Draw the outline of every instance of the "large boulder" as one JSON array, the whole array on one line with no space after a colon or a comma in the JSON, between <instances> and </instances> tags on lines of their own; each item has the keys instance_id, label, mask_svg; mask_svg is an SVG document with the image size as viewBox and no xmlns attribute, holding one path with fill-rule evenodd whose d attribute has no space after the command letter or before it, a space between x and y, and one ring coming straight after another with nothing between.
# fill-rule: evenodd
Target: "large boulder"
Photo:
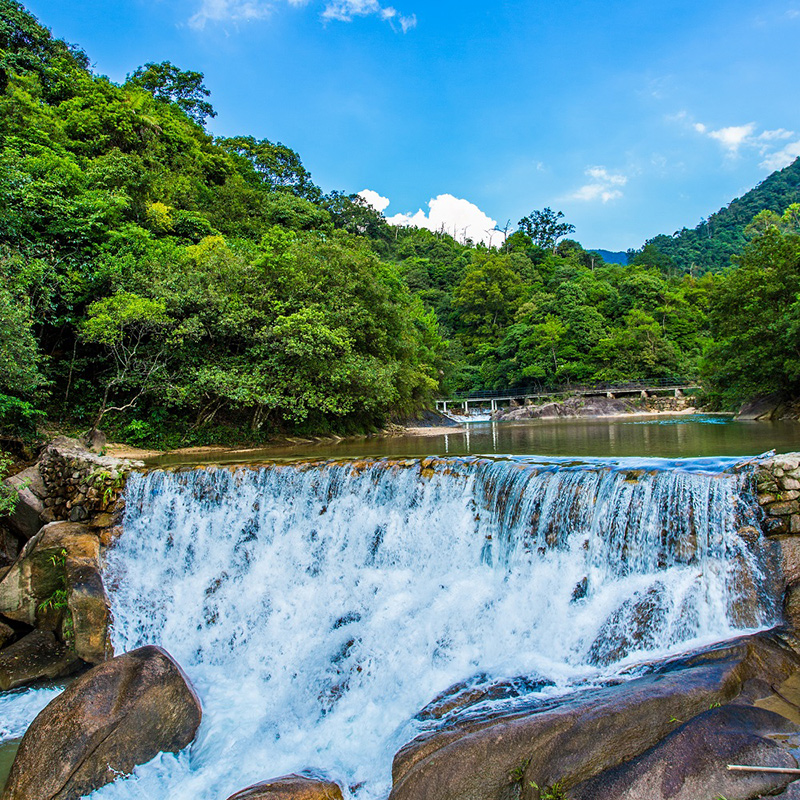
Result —
<instances>
[{"instance_id":1,"label":"large boulder","mask_svg":"<svg viewBox=\"0 0 800 800\"><path fill-rule=\"evenodd\" d=\"M775 735L795 732L797 727L778 714L758 708L731 705L709 710L687 722L644 754L573 788L569 792L570 800L595 800L602 797L611 800L695 800L722 796L730 800L747 800L777 791L788 785L796 776L777 773L754 773L732 772L727 769L727 763L786 768L797 768L797 761L787 750L768 737Z\"/></svg>"},{"instance_id":2,"label":"large boulder","mask_svg":"<svg viewBox=\"0 0 800 800\"><path fill-rule=\"evenodd\" d=\"M322 779L295 774L291 774L259 783L234 794L227 800L342 800L342 793L340 787L335 783Z\"/></svg>"},{"instance_id":3,"label":"large boulder","mask_svg":"<svg viewBox=\"0 0 800 800\"><path fill-rule=\"evenodd\" d=\"M69 643L76 654L88 663L99 663L111 654L108 632L110 616L108 599L103 586L100 569L100 541L90 528L80 523L54 522L43 527L25 546L19 558L0 582L0 613L8 618L34 626L62 631L62 638Z\"/></svg>"},{"instance_id":4,"label":"large boulder","mask_svg":"<svg viewBox=\"0 0 800 800\"><path fill-rule=\"evenodd\" d=\"M448 720L448 725L423 733L396 753L393 765L393 787L390 800L494 800L531 795L531 782L543 787L561 783L568 790L641 755L688 721L718 704L725 704L737 697L751 703L772 692L771 687L784 681L800 670L800 658L794 648L794 640L774 631L743 638L655 666L652 672L636 679L547 701L534 695L528 703L522 702L508 709Z\"/></svg>"},{"instance_id":5,"label":"large boulder","mask_svg":"<svg viewBox=\"0 0 800 800\"><path fill-rule=\"evenodd\" d=\"M36 717L23 738L1 800L75 800L132 771L135 766L149 761L161 751L178 752L193 740L202 716L200 702L179 665L160 647L146 646L105 662L75 680Z\"/></svg>"},{"instance_id":6,"label":"large boulder","mask_svg":"<svg viewBox=\"0 0 800 800\"><path fill-rule=\"evenodd\" d=\"M735 419L739 420L756 421L767 421L778 417L782 408L785 405L782 396L778 394L771 394L773 395L762 396L746 402L742 405Z\"/></svg>"},{"instance_id":7,"label":"large boulder","mask_svg":"<svg viewBox=\"0 0 800 800\"><path fill-rule=\"evenodd\" d=\"M29 539L37 533L41 526L40 516L43 512L45 507L43 502L46 492L43 480L37 464L5 480L5 484L16 491L19 496L14 510L7 520L9 524L16 533L24 539Z\"/></svg>"},{"instance_id":8,"label":"large boulder","mask_svg":"<svg viewBox=\"0 0 800 800\"><path fill-rule=\"evenodd\" d=\"M109 632L111 618L108 597L105 591L100 569L99 540L95 539L97 545L87 549L68 550L65 562L65 572L67 592L67 606L69 613L62 624L62 638L70 642L76 654L86 663L99 664L113 655Z\"/></svg>"},{"instance_id":9,"label":"large boulder","mask_svg":"<svg viewBox=\"0 0 800 800\"><path fill-rule=\"evenodd\" d=\"M49 631L34 630L18 641L0 651L0 690L4 691L26 685L43 678L55 679L72 673L81 666L81 662L76 655Z\"/></svg>"}]
</instances>

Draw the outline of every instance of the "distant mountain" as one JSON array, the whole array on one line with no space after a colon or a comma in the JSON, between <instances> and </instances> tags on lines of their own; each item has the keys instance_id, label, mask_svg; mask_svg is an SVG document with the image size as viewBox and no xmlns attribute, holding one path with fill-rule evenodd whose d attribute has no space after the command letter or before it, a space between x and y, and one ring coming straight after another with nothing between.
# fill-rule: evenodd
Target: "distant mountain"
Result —
<instances>
[{"instance_id":1,"label":"distant mountain","mask_svg":"<svg viewBox=\"0 0 800 800\"><path fill-rule=\"evenodd\" d=\"M594 252L601 256L606 263L612 263L626 265L628 264L628 253L623 251L610 251L602 249L593 249L589 252Z\"/></svg>"},{"instance_id":2,"label":"distant mountain","mask_svg":"<svg viewBox=\"0 0 800 800\"><path fill-rule=\"evenodd\" d=\"M692 229L685 228L671 235L659 235L647 241L641 250L627 252L629 263L644 264L653 264L668 272L680 272L700 275L709 272L717 272L729 266L731 257L741 252L748 241L744 231L756 214L763 210L770 210L781 214L790 204L800 202L800 157L789 166L773 173L754 188L718 211Z\"/></svg>"}]
</instances>

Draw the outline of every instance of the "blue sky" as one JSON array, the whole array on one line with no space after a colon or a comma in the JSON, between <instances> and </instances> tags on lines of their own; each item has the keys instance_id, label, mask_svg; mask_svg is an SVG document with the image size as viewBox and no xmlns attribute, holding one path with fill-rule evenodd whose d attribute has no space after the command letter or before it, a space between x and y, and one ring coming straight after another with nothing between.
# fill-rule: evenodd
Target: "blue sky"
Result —
<instances>
[{"instance_id":1,"label":"blue sky","mask_svg":"<svg viewBox=\"0 0 800 800\"><path fill-rule=\"evenodd\" d=\"M796 57L800 35L800 0L591 0L509 1L333 0L31 0L25 5L58 36L84 47L97 71L118 82L144 62L166 60L204 73L218 116L208 126L217 135L247 134L285 143L297 151L323 190L365 191L389 218L401 213L420 223L481 237L496 221L501 227L545 206L563 210L583 245L614 250L640 246L646 238L693 225L800 154L800 117Z\"/></svg>"}]
</instances>

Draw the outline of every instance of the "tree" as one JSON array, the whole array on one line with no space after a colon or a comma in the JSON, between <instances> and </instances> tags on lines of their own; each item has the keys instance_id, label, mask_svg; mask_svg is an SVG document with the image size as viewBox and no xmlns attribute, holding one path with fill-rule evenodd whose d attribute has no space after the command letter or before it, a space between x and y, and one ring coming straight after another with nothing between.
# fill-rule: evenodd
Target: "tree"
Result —
<instances>
[{"instance_id":1,"label":"tree","mask_svg":"<svg viewBox=\"0 0 800 800\"><path fill-rule=\"evenodd\" d=\"M703 370L715 396L722 404L733 407L744 399L778 392L787 397L796 397L800 390L800 228L797 223L798 206L792 205L779 220L759 215L758 224L751 228L755 236L740 258L738 267L732 269L712 288L710 316L715 342L709 349Z\"/></svg>"},{"instance_id":2,"label":"tree","mask_svg":"<svg viewBox=\"0 0 800 800\"><path fill-rule=\"evenodd\" d=\"M40 413L30 401L47 383L39 368L42 359L33 333L31 316L27 301L20 302L0 284L0 429L5 433L15 435L32 428L36 418Z\"/></svg>"},{"instance_id":3,"label":"tree","mask_svg":"<svg viewBox=\"0 0 800 800\"><path fill-rule=\"evenodd\" d=\"M216 113L210 103L204 100L210 93L203 83L204 73L193 71L183 71L166 60L160 63L148 63L136 69L133 74L127 77L127 84L143 88L150 92L156 99L175 104L199 125L204 125L207 117L215 117Z\"/></svg>"},{"instance_id":4,"label":"tree","mask_svg":"<svg viewBox=\"0 0 800 800\"><path fill-rule=\"evenodd\" d=\"M112 357L112 365L105 386L101 403L90 431L96 431L107 413L120 412L134 407L143 394L153 388L165 365L166 334L170 321L163 301L154 301L131 293L123 292L91 304L88 310L88 317L81 327L81 338L86 342L102 345ZM111 394L124 390L131 397L120 406L108 406Z\"/></svg>"},{"instance_id":5,"label":"tree","mask_svg":"<svg viewBox=\"0 0 800 800\"><path fill-rule=\"evenodd\" d=\"M564 217L563 211L554 212L548 207L543 210L537 210L520 220L518 224L518 230L530 238L534 244L542 248L554 250L559 239L575 231L575 227L571 224L558 221Z\"/></svg>"},{"instance_id":6,"label":"tree","mask_svg":"<svg viewBox=\"0 0 800 800\"><path fill-rule=\"evenodd\" d=\"M285 190L303 198L315 202L320 200L321 192L311 179L311 174L305 169L299 156L294 150L280 143L273 143L266 139L257 140L249 135L227 138L220 138L215 141L227 151L247 161L260 184L272 191Z\"/></svg>"}]
</instances>

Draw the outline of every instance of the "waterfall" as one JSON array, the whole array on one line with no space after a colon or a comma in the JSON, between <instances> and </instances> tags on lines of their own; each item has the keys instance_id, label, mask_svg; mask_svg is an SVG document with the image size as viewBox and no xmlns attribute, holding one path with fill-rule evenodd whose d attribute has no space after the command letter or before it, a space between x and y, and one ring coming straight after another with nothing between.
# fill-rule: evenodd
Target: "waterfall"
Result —
<instances>
[{"instance_id":1,"label":"waterfall","mask_svg":"<svg viewBox=\"0 0 800 800\"><path fill-rule=\"evenodd\" d=\"M223 798L250 783L305 768L318 768L360 799L386 796L392 753L427 725L446 723L447 714L417 712L451 684L513 686L513 691L484 691L484 706L531 692L551 696L604 679L632 664L773 623L779 614L769 584L769 549L759 534L746 477L698 461L680 464L538 461L534 459L430 458L404 461L376 460L152 473L132 476L127 487L124 532L108 552L106 576L114 612L114 643L117 653L148 643L162 644L183 665L201 695L205 716L195 744L179 756L162 755L127 779L96 792L97 798Z\"/></svg>"}]
</instances>

